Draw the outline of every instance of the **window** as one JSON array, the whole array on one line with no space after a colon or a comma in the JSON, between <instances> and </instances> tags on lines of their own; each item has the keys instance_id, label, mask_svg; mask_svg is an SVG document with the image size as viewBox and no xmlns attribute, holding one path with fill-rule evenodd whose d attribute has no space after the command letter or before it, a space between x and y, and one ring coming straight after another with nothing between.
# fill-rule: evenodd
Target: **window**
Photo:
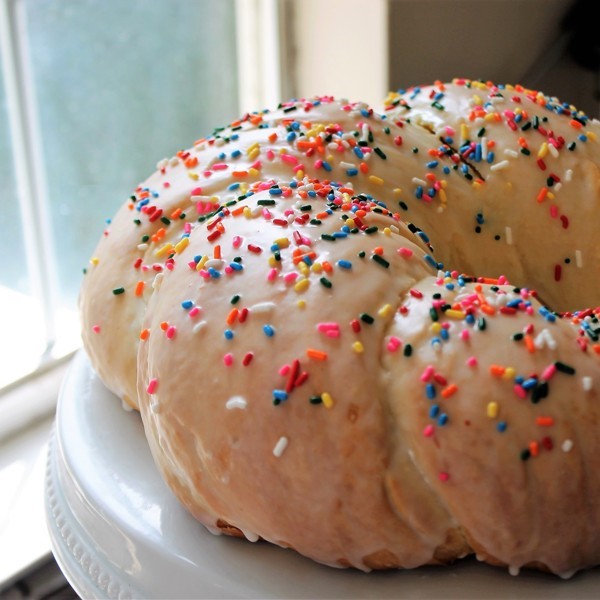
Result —
<instances>
[{"instance_id":1,"label":"window","mask_svg":"<svg viewBox=\"0 0 600 600\"><path fill-rule=\"evenodd\" d=\"M135 0L0 0L2 67L0 73L0 255L4 258L0 276L0 388L80 344L76 302L82 271L101 234L104 221L111 217L139 182L151 173L158 159L180 150L174 143L191 145L196 138L211 132L215 125L228 122L239 113L236 32L236 3L232 0L187 1Z\"/></svg>"}]
</instances>

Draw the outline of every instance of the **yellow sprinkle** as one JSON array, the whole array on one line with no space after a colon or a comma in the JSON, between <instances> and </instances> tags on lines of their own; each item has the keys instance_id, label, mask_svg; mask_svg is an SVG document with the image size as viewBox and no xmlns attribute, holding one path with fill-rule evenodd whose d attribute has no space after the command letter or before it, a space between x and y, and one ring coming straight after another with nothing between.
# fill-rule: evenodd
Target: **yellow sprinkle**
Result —
<instances>
[{"instance_id":1,"label":"yellow sprinkle","mask_svg":"<svg viewBox=\"0 0 600 600\"><path fill-rule=\"evenodd\" d=\"M173 246L169 241L155 251L155 256L159 258L166 256L173 251Z\"/></svg>"},{"instance_id":2,"label":"yellow sprinkle","mask_svg":"<svg viewBox=\"0 0 600 600\"><path fill-rule=\"evenodd\" d=\"M484 103L483 102L480 96L476 95L474 95L473 98L473 102L476 106L480 106Z\"/></svg>"},{"instance_id":3,"label":"yellow sprinkle","mask_svg":"<svg viewBox=\"0 0 600 600\"><path fill-rule=\"evenodd\" d=\"M296 174L296 178L299 180L303 179L305 175L304 171L301 169L299 170L298 170Z\"/></svg>"},{"instance_id":4,"label":"yellow sprinkle","mask_svg":"<svg viewBox=\"0 0 600 600\"><path fill-rule=\"evenodd\" d=\"M396 196L400 196L402 193L402 189L400 188L394 188L393 190L393 194Z\"/></svg>"},{"instance_id":5,"label":"yellow sprinkle","mask_svg":"<svg viewBox=\"0 0 600 600\"><path fill-rule=\"evenodd\" d=\"M174 248L176 253L178 254L182 252L189 244L189 237L184 237L176 244Z\"/></svg>"},{"instance_id":6,"label":"yellow sprinkle","mask_svg":"<svg viewBox=\"0 0 600 600\"><path fill-rule=\"evenodd\" d=\"M197 264L196 266L196 270L199 271L203 269L206 263L209 259L209 257L208 255L204 255Z\"/></svg>"},{"instance_id":7,"label":"yellow sprinkle","mask_svg":"<svg viewBox=\"0 0 600 600\"><path fill-rule=\"evenodd\" d=\"M302 299L299 299L297 302L297 307L300 309L304 309L306 306L306 301Z\"/></svg>"},{"instance_id":8,"label":"yellow sprinkle","mask_svg":"<svg viewBox=\"0 0 600 600\"><path fill-rule=\"evenodd\" d=\"M466 315L466 313L462 311L453 309L447 309L444 314L445 314L448 318L460 320L464 319Z\"/></svg>"},{"instance_id":9,"label":"yellow sprinkle","mask_svg":"<svg viewBox=\"0 0 600 600\"><path fill-rule=\"evenodd\" d=\"M506 379L512 379L516 376L516 371L514 367L506 367L503 377Z\"/></svg>"},{"instance_id":10,"label":"yellow sprinkle","mask_svg":"<svg viewBox=\"0 0 600 600\"><path fill-rule=\"evenodd\" d=\"M469 133L466 124L462 123L461 126L461 136L462 140L466 140L469 139Z\"/></svg>"},{"instance_id":11,"label":"yellow sprinkle","mask_svg":"<svg viewBox=\"0 0 600 600\"><path fill-rule=\"evenodd\" d=\"M249 160L255 160L259 157L260 151L260 149L256 148L258 149L255 149L251 152L248 153L248 156Z\"/></svg>"},{"instance_id":12,"label":"yellow sprinkle","mask_svg":"<svg viewBox=\"0 0 600 600\"><path fill-rule=\"evenodd\" d=\"M97 257L93 257L90 259L90 263L95 266L99 264L99 258Z\"/></svg>"},{"instance_id":13,"label":"yellow sprinkle","mask_svg":"<svg viewBox=\"0 0 600 600\"><path fill-rule=\"evenodd\" d=\"M352 345L352 348L355 353L359 353L359 354L364 352L364 348L363 344L359 341L355 341Z\"/></svg>"},{"instance_id":14,"label":"yellow sprinkle","mask_svg":"<svg viewBox=\"0 0 600 600\"><path fill-rule=\"evenodd\" d=\"M294 284L294 289L297 293L301 293L307 290L310 284L310 283L308 279L302 279L298 281Z\"/></svg>"},{"instance_id":15,"label":"yellow sprinkle","mask_svg":"<svg viewBox=\"0 0 600 600\"><path fill-rule=\"evenodd\" d=\"M389 316L393 311L393 308L391 304L385 304L385 305L381 307L378 311L378 315L381 317L385 318Z\"/></svg>"},{"instance_id":16,"label":"yellow sprinkle","mask_svg":"<svg viewBox=\"0 0 600 600\"><path fill-rule=\"evenodd\" d=\"M333 400L330 394L326 392L321 393L321 398L323 405L327 408L331 408L333 405Z\"/></svg>"},{"instance_id":17,"label":"yellow sprinkle","mask_svg":"<svg viewBox=\"0 0 600 600\"><path fill-rule=\"evenodd\" d=\"M277 261L274 255L270 255L272 256L269 256L268 263L271 268L275 268L280 266L280 261Z\"/></svg>"},{"instance_id":18,"label":"yellow sprinkle","mask_svg":"<svg viewBox=\"0 0 600 600\"><path fill-rule=\"evenodd\" d=\"M586 134L588 138L589 139L595 142L598 140L596 133L590 131L586 133Z\"/></svg>"},{"instance_id":19,"label":"yellow sprinkle","mask_svg":"<svg viewBox=\"0 0 600 600\"><path fill-rule=\"evenodd\" d=\"M548 151L548 146L547 142L543 142L540 147L538 153L538 158L543 158L547 155Z\"/></svg>"},{"instance_id":20,"label":"yellow sprinkle","mask_svg":"<svg viewBox=\"0 0 600 600\"><path fill-rule=\"evenodd\" d=\"M444 189L442 187L438 192L439 197L442 204L446 204L447 202L447 195Z\"/></svg>"},{"instance_id":21,"label":"yellow sprinkle","mask_svg":"<svg viewBox=\"0 0 600 600\"><path fill-rule=\"evenodd\" d=\"M327 155L326 159L328 163L332 163L334 160L334 159L333 155L329 154L331 155Z\"/></svg>"},{"instance_id":22,"label":"yellow sprinkle","mask_svg":"<svg viewBox=\"0 0 600 600\"><path fill-rule=\"evenodd\" d=\"M307 264L302 261L298 263L297 268L300 272L300 273L306 277L310 274L310 269Z\"/></svg>"},{"instance_id":23,"label":"yellow sprinkle","mask_svg":"<svg viewBox=\"0 0 600 600\"><path fill-rule=\"evenodd\" d=\"M487 406L487 416L490 418L494 419L498 416L499 408L498 404L495 402L489 402Z\"/></svg>"},{"instance_id":24,"label":"yellow sprinkle","mask_svg":"<svg viewBox=\"0 0 600 600\"><path fill-rule=\"evenodd\" d=\"M280 249L289 247L290 243L289 239L285 237L281 238L277 238L274 243L278 245Z\"/></svg>"},{"instance_id":25,"label":"yellow sprinkle","mask_svg":"<svg viewBox=\"0 0 600 600\"><path fill-rule=\"evenodd\" d=\"M260 148L259 142L255 142L248 147L246 151L248 155L249 155Z\"/></svg>"},{"instance_id":26,"label":"yellow sprinkle","mask_svg":"<svg viewBox=\"0 0 600 600\"><path fill-rule=\"evenodd\" d=\"M345 225L346 225L351 229L355 228L355 223L354 219L350 218L345 221Z\"/></svg>"},{"instance_id":27,"label":"yellow sprinkle","mask_svg":"<svg viewBox=\"0 0 600 600\"><path fill-rule=\"evenodd\" d=\"M245 206L243 211L243 215L247 218L251 218L252 214L251 209L247 206Z\"/></svg>"},{"instance_id":28,"label":"yellow sprinkle","mask_svg":"<svg viewBox=\"0 0 600 600\"><path fill-rule=\"evenodd\" d=\"M199 177L198 173L192 171L188 171L188 176L195 181L196 181L200 178Z\"/></svg>"},{"instance_id":29,"label":"yellow sprinkle","mask_svg":"<svg viewBox=\"0 0 600 600\"><path fill-rule=\"evenodd\" d=\"M378 185L382 185L384 184L384 180L381 178L374 175L370 175L369 177L369 181L374 184Z\"/></svg>"},{"instance_id":30,"label":"yellow sprinkle","mask_svg":"<svg viewBox=\"0 0 600 600\"><path fill-rule=\"evenodd\" d=\"M385 227L383 231L383 232L386 236L390 236L392 232L390 228L389 227Z\"/></svg>"},{"instance_id":31,"label":"yellow sprinkle","mask_svg":"<svg viewBox=\"0 0 600 600\"><path fill-rule=\"evenodd\" d=\"M320 263L314 263L311 267L312 272L317 273L321 273L323 270L322 264Z\"/></svg>"},{"instance_id":32,"label":"yellow sprinkle","mask_svg":"<svg viewBox=\"0 0 600 600\"><path fill-rule=\"evenodd\" d=\"M481 183L478 181L473 181L472 184L472 188L476 190L480 189L481 187Z\"/></svg>"},{"instance_id":33,"label":"yellow sprinkle","mask_svg":"<svg viewBox=\"0 0 600 600\"><path fill-rule=\"evenodd\" d=\"M488 113L483 117L485 122L489 122L494 120L495 118L495 114L493 113Z\"/></svg>"},{"instance_id":34,"label":"yellow sprinkle","mask_svg":"<svg viewBox=\"0 0 600 600\"><path fill-rule=\"evenodd\" d=\"M438 322L433 322L430 327L430 331L433 333L438 333L441 331L442 327L440 323Z\"/></svg>"},{"instance_id":35,"label":"yellow sprinkle","mask_svg":"<svg viewBox=\"0 0 600 600\"><path fill-rule=\"evenodd\" d=\"M248 170L249 175L253 177L255 177L259 175L259 171L256 168L250 167Z\"/></svg>"}]
</instances>

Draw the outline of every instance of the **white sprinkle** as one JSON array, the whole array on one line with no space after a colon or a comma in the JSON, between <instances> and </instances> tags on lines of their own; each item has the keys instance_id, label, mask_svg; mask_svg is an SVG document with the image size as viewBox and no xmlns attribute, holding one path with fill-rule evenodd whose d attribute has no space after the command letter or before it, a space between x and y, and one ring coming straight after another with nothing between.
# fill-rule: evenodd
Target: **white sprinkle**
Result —
<instances>
[{"instance_id":1,"label":"white sprinkle","mask_svg":"<svg viewBox=\"0 0 600 600\"><path fill-rule=\"evenodd\" d=\"M362 141L367 141L369 136L369 128L367 124L365 123L363 123L361 130L361 137Z\"/></svg>"},{"instance_id":2,"label":"white sprinkle","mask_svg":"<svg viewBox=\"0 0 600 600\"><path fill-rule=\"evenodd\" d=\"M546 342L545 337L541 331L535 338L534 341L534 347L539 350L543 349L544 347Z\"/></svg>"},{"instance_id":3,"label":"white sprinkle","mask_svg":"<svg viewBox=\"0 0 600 600\"><path fill-rule=\"evenodd\" d=\"M557 348L557 343L554 337L551 332L547 329L543 329L542 332L541 332L545 339L548 347L551 350L556 350Z\"/></svg>"},{"instance_id":4,"label":"white sprinkle","mask_svg":"<svg viewBox=\"0 0 600 600\"><path fill-rule=\"evenodd\" d=\"M164 276L164 273L160 272L162 273L157 273L154 278L152 283L152 287L155 291L156 290L160 289Z\"/></svg>"},{"instance_id":5,"label":"white sprinkle","mask_svg":"<svg viewBox=\"0 0 600 600\"><path fill-rule=\"evenodd\" d=\"M573 173L572 169L568 169L565 173L565 180L566 182L570 182L572 179Z\"/></svg>"},{"instance_id":6,"label":"white sprinkle","mask_svg":"<svg viewBox=\"0 0 600 600\"><path fill-rule=\"evenodd\" d=\"M206 327L207 323L207 321L206 320L202 320L195 324L192 330L194 334L198 333L199 332Z\"/></svg>"},{"instance_id":7,"label":"white sprinkle","mask_svg":"<svg viewBox=\"0 0 600 600\"><path fill-rule=\"evenodd\" d=\"M247 405L246 399L241 396L232 396L226 403L226 409L230 410L233 409L245 409Z\"/></svg>"},{"instance_id":8,"label":"white sprinkle","mask_svg":"<svg viewBox=\"0 0 600 600\"><path fill-rule=\"evenodd\" d=\"M412 182L417 185L426 186L428 185L427 182L422 179L415 177L413 179L412 177Z\"/></svg>"},{"instance_id":9,"label":"white sprinkle","mask_svg":"<svg viewBox=\"0 0 600 600\"><path fill-rule=\"evenodd\" d=\"M274 310L276 306L275 303L266 301L268 302L261 302L254 305L250 307L250 311L256 313L269 313Z\"/></svg>"},{"instance_id":10,"label":"white sprinkle","mask_svg":"<svg viewBox=\"0 0 600 600\"><path fill-rule=\"evenodd\" d=\"M159 402L155 399L153 399L150 404L150 409L153 414L156 414L160 412L160 406Z\"/></svg>"},{"instance_id":11,"label":"white sprinkle","mask_svg":"<svg viewBox=\"0 0 600 600\"><path fill-rule=\"evenodd\" d=\"M591 377L589 376L584 376L582 379L582 385L584 390L587 391L591 391L591 390L593 386L593 381Z\"/></svg>"},{"instance_id":12,"label":"white sprinkle","mask_svg":"<svg viewBox=\"0 0 600 600\"><path fill-rule=\"evenodd\" d=\"M225 262L224 260L220 259L213 258L206 261L204 265L206 269L212 268L217 270L221 270L224 266Z\"/></svg>"},{"instance_id":13,"label":"white sprinkle","mask_svg":"<svg viewBox=\"0 0 600 600\"><path fill-rule=\"evenodd\" d=\"M128 403L123 400L122 400L121 404L122 408L125 412L132 412L133 410L133 409Z\"/></svg>"},{"instance_id":14,"label":"white sprinkle","mask_svg":"<svg viewBox=\"0 0 600 600\"><path fill-rule=\"evenodd\" d=\"M259 217L262 213L263 211L263 207L259 205L255 206L255 207L250 209L250 213L253 218Z\"/></svg>"},{"instance_id":15,"label":"white sprinkle","mask_svg":"<svg viewBox=\"0 0 600 600\"><path fill-rule=\"evenodd\" d=\"M486 137L482 137L480 142L481 146L481 156L482 160L487 160L487 139Z\"/></svg>"},{"instance_id":16,"label":"white sprinkle","mask_svg":"<svg viewBox=\"0 0 600 600\"><path fill-rule=\"evenodd\" d=\"M508 160L504 160L494 164L490 168L491 171L497 171L506 169L510 164Z\"/></svg>"},{"instance_id":17,"label":"white sprinkle","mask_svg":"<svg viewBox=\"0 0 600 600\"><path fill-rule=\"evenodd\" d=\"M551 155L555 158L557 158L559 155L558 149L552 144L549 143L548 145L548 149Z\"/></svg>"},{"instance_id":18,"label":"white sprinkle","mask_svg":"<svg viewBox=\"0 0 600 600\"><path fill-rule=\"evenodd\" d=\"M390 225L389 227L392 232L398 234L400 233L400 229L395 225Z\"/></svg>"},{"instance_id":19,"label":"white sprinkle","mask_svg":"<svg viewBox=\"0 0 600 600\"><path fill-rule=\"evenodd\" d=\"M508 245L512 245L513 243L512 228L507 226L505 229L506 242Z\"/></svg>"},{"instance_id":20,"label":"white sprinkle","mask_svg":"<svg viewBox=\"0 0 600 600\"><path fill-rule=\"evenodd\" d=\"M575 253L576 265L578 268L582 268L583 264L582 259L582 253L580 250L576 250Z\"/></svg>"},{"instance_id":21,"label":"white sprinkle","mask_svg":"<svg viewBox=\"0 0 600 600\"><path fill-rule=\"evenodd\" d=\"M564 451L563 452L567 453L571 451L574 445L572 440L568 439L564 440L560 448Z\"/></svg>"},{"instance_id":22,"label":"white sprinkle","mask_svg":"<svg viewBox=\"0 0 600 600\"><path fill-rule=\"evenodd\" d=\"M143 251L144 251L148 248L148 244L146 243L142 243L138 245L137 244L137 249Z\"/></svg>"},{"instance_id":23,"label":"white sprinkle","mask_svg":"<svg viewBox=\"0 0 600 600\"><path fill-rule=\"evenodd\" d=\"M510 575L514 576L518 576L520 571L520 568L516 566L510 565L508 569Z\"/></svg>"},{"instance_id":24,"label":"white sprinkle","mask_svg":"<svg viewBox=\"0 0 600 600\"><path fill-rule=\"evenodd\" d=\"M170 166L174 167L178 165L179 163L179 159L176 157L174 157L170 159L169 164Z\"/></svg>"},{"instance_id":25,"label":"white sprinkle","mask_svg":"<svg viewBox=\"0 0 600 600\"><path fill-rule=\"evenodd\" d=\"M558 193L562 188L562 182L560 182L554 185L554 189L555 193Z\"/></svg>"},{"instance_id":26,"label":"white sprinkle","mask_svg":"<svg viewBox=\"0 0 600 600\"><path fill-rule=\"evenodd\" d=\"M341 168L347 169L356 168L356 166L355 164L344 161L342 161L339 163Z\"/></svg>"},{"instance_id":27,"label":"white sprinkle","mask_svg":"<svg viewBox=\"0 0 600 600\"><path fill-rule=\"evenodd\" d=\"M288 440L286 436L282 436L278 441L273 449L273 455L277 457L281 456L285 450L288 444Z\"/></svg>"},{"instance_id":28,"label":"white sprinkle","mask_svg":"<svg viewBox=\"0 0 600 600\"><path fill-rule=\"evenodd\" d=\"M520 154L516 151L512 149L505 149L504 152L505 155L508 156L515 158L517 158L519 155Z\"/></svg>"},{"instance_id":29,"label":"white sprinkle","mask_svg":"<svg viewBox=\"0 0 600 600\"><path fill-rule=\"evenodd\" d=\"M156 166L157 170L161 170L167 167L168 163L168 159L166 158L164 158L157 162Z\"/></svg>"}]
</instances>

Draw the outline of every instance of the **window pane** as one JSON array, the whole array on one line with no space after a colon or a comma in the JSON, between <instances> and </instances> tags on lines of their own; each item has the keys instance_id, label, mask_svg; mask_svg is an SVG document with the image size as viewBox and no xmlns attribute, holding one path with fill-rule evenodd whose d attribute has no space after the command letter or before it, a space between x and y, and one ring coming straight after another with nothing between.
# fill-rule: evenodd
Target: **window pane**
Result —
<instances>
[{"instance_id":1,"label":"window pane","mask_svg":"<svg viewBox=\"0 0 600 600\"><path fill-rule=\"evenodd\" d=\"M74 307L82 272L101 234L104 223L126 199L137 185L153 171L158 160L192 144L195 139L212 131L215 126L231 121L237 114L237 87L234 0L189 1L183 0L26 0L26 20L45 166L45 176L58 263L60 302L67 307Z\"/></svg>"}]
</instances>

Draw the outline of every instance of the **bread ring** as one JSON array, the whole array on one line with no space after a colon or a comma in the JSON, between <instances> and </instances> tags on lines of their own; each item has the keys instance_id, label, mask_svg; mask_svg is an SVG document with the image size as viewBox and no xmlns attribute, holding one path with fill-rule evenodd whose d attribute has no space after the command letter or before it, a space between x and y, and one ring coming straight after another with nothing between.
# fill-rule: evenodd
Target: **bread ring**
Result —
<instances>
[{"instance_id":1,"label":"bread ring","mask_svg":"<svg viewBox=\"0 0 600 600\"><path fill-rule=\"evenodd\" d=\"M570 196L579 207L556 237L557 252L578 256L559 280L542 269L535 272L536 246L546 251L546 223L534 216L542 204L597 182L593 150L582 151L583 170L563 149L557 158L573 173L559 192L547 191L543 200L506 207L505 180L471 166L450 145L439 142L437 125L425 127L425 109L393 106L384 120L365 106L322 99L289 103L270 113L252 114L163 164L116 216L97 250L82 289L83 340L98 372L112 390L140 409L152 454L166 481L187 508L212 531L268 540L326 564L370 570L447 562L474 552L483 560L515 569L532 565L564 576L600 562L600 511L592 500L600 495L600 444L594 425L599 417L597 310L562 315L540 301L529 285L564 308L577 300L595 302L595 285L586 282L576 294L564 282L579 281L580 261L592 271L596 249L590 223L593 198ZM502 253L473 227L490 224L514 232ZM596 145L596 125L577 112L573 136L585 130L589 149ZM542 107L553 121L574 118ZM511 145L493 128L498 148ZM514 89L524 104L531 93Z\"/></svg>"}]
</instances>

